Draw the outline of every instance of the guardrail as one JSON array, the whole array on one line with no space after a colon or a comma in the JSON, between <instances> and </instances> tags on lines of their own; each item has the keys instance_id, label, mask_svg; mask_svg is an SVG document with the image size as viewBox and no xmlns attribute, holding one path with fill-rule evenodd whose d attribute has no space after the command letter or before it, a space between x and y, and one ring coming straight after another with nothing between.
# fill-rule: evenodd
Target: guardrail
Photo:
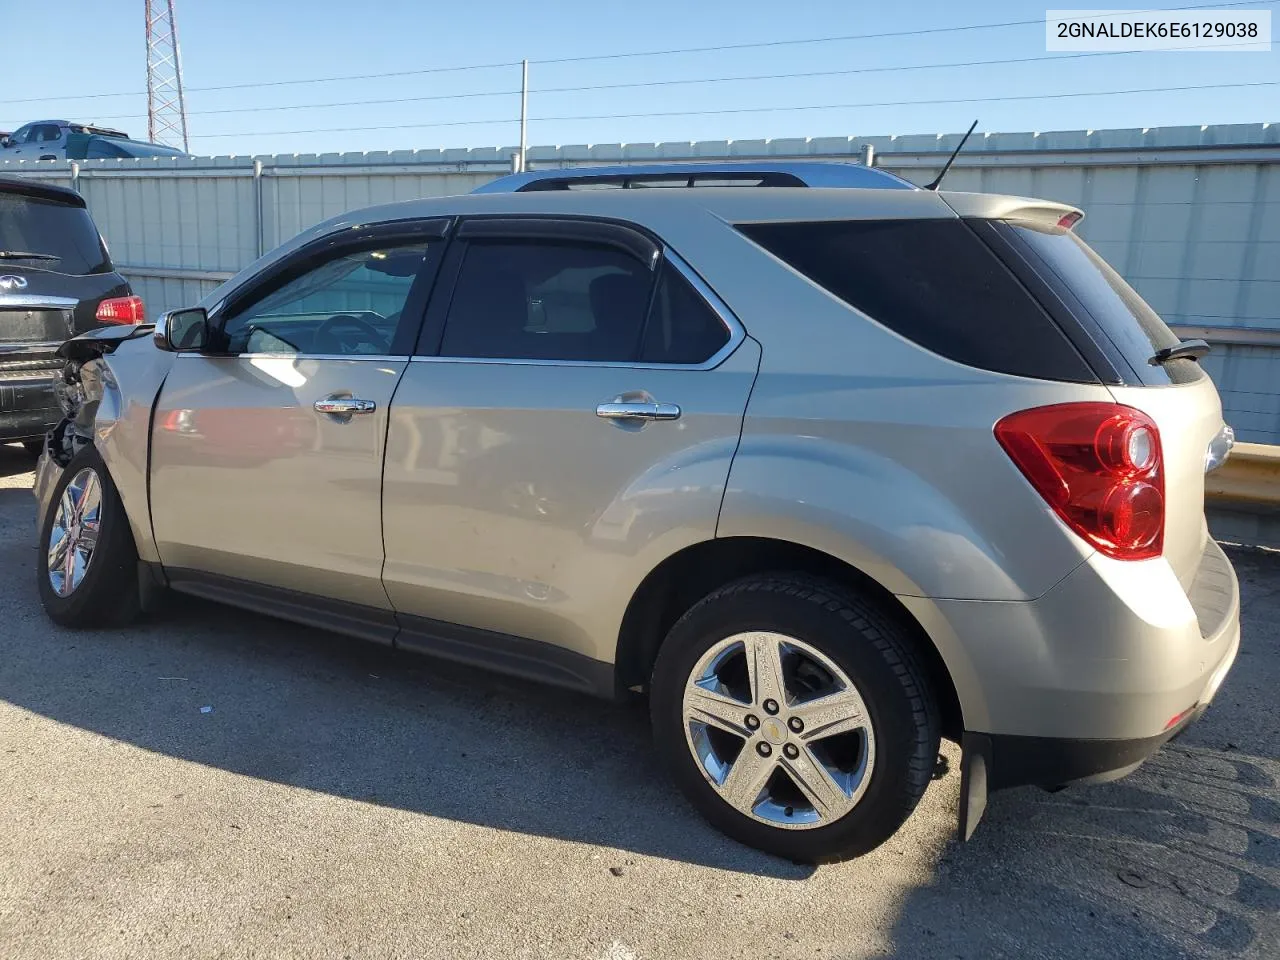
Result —
<instances>
[{"instance_id":1,"label":"guardrail","mask_svg":"<svg viewBox=\"0 0 1280 960\"><path fill-rule=\"evenodd\" d=\"M1280 446L1251 443L1237 443L1223 466L1206 477L1206 499L1225 505L1241 506L1246 505L1280 506Z\"/></svg>"}]
</instances>

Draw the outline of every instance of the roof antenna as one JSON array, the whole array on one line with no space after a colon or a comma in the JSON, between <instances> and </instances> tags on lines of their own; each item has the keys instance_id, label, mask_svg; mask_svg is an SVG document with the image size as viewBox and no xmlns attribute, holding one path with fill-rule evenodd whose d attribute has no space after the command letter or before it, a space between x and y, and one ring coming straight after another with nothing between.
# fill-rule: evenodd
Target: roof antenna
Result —
<instances>
[{"instance_id":1,"label":"roof antenna","mask_svg":"<svg viewBox=\"0 0 1280 960\"><path fill-rule=\"evenodd\" d=\"M978 124L978 119L975 120L953 152L942 169L937 178L923 188L932 191L936 191L951 167L970 136Z\"/></svg>"}]
</instances>

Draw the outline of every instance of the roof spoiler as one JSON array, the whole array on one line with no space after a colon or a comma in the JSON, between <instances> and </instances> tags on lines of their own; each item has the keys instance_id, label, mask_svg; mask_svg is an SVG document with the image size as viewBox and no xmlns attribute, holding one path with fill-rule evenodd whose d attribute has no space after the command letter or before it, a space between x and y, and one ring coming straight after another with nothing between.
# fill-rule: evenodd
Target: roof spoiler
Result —
<instances>
[{"instance_id":1,"label":"roof spoiler","mask_svg":"<svg viewBox=\"0 0 1280 960\"><path fill-rule=\"evenodd\" d=\"M25 177L0 176L0 194L18 195L83 208L87 205L84 198L72 189Z\"/></svg>"},{"instance_id":2,"label":"roof spoiler","mask_svg":"<svg viewBox=\"0 0 1280 960\"><path fill-rule=\"evenodd\" d=\"M1056 202L1037 199L989 194L942 191L938 194L961 218L1013 220L1069 229L1084 218L1084 212L1078 208Z\"/></svg>"}]
</instances>

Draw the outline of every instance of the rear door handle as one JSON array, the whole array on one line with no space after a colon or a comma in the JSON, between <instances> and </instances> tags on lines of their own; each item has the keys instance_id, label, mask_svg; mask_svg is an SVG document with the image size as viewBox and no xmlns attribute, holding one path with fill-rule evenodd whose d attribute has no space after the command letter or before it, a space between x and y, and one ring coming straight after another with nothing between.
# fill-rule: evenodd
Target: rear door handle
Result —
<instances>
[{"instance_id":1,"label":"rear door handle","mask_svg":"<svg viewBox=\"0 0 1280 960\"><path fill-rule=\"evenodd\" d=\"M346 397L329 397L314 402L314 408L317 412L342 416L349 416L357 414L368 414L376 411L376 401Z\"/></svg>"},{"instance_id":2,"label":"rear door handle","mask_svg":"<svg viewBox=\"0 0 1280 960\"><path fill-rule=\"evenodd\" d=\"M677 404L652 401L615 401L599 403L596 408L596 415L601 418L615 420L675 420L680 418L682 410Z\"/></svg>"}]
</instances>

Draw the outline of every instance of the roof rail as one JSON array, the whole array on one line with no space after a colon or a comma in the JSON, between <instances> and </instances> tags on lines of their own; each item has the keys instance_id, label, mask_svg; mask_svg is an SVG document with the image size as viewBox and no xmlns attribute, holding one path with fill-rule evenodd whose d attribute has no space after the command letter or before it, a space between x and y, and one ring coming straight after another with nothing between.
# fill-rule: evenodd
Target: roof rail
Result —
<instances>
[{"instance_id":1,"label":"roof rail","mask_svg":"<svg viewBox=\"0 0 1280 960\"><path fill-rule=\"evenodd\" d=\"M719 186L903 189L917 189L914 185L886 171L852 163L811 161L766 161L749 161L646 163L553 168L508 175L477 187L472 193L496 193L618 188L649 188Z\"/></svg>"}]
</instances>

